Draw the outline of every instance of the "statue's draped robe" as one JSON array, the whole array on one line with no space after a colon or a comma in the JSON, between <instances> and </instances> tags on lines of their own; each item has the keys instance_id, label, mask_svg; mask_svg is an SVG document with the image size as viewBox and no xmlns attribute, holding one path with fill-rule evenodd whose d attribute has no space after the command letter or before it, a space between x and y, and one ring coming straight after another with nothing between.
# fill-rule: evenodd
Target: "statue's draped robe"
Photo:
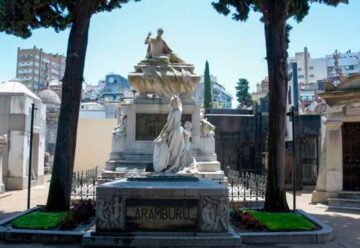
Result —
<instances>
[{"instance_id":1,"label":"statue's draped robe","mask_svg":"<svg viewBox=\"0 0 360 248\"><path fill-rule=\"evenodd\" d=\"M189 146L186 145L187 141L187 134L181 125L181 116L182 112L178 109L172 109L169 114L167 118L166 129L164 130L167 135L163 138L158 138L163 139L161 142L155 143L154 154L154 158L158 158L160 160L156 161L154 159L154 167L155 171L175 172L179 172L188 169L193 169L196 163L189 150ZM166 164L159 165L158 161L166 162ZM161 158L166 158L166 160L161 160ZM163 147L166 143L166 148Z\"/></svg>"},{"instance_id":2,"label":"statue's draped robe","mask_svg":"<svg viewBox=\"0 0 360 248\"><path fill-rule=\"evenodd\" d=\"M162 39L150 38L147 50L147 58L151 58L169 54L173 53L172 52L172 51L168 46L166 42Z\"/></svg>"}]
</instances>

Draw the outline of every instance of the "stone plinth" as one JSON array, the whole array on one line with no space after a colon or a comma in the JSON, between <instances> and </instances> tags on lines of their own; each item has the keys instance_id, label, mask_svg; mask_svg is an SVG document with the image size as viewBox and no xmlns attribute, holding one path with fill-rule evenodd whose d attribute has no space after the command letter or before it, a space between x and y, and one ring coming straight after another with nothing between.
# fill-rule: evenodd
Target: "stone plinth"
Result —
<instances>
[{"instance_id":1,"label":"stone plinth","mask_svg":"<svg viewBox=\"0 0 360 248\"><path fill-rule=\"evenodd\" d=\"M134 239L138 239L140 243L145 244L151 240L160 246L156 241L161 242L165 235L169 239L175 239L179 236L197 240L199 247L199 238L205 241L210 237L217 237L223 242L220 246L232 246L239 245L240 238L230 231L229 220L228 189L222 185L209 180L199 179L192 176L175 176L156 176L128 178L103 184L97 187L96 198L96 230L83 239L86 245L97 245L101 244L112 245L122 243L131 235ZM191 246L191 242L186 241L182 246Z\"/></svg>"},{"instance_id":2,"label":"stone plinth","mask_svg":"<svg viewBox=\"0 0 360 248\"><path fill-rule=\"evenodd\" d=\"M173 230L204 232L227 232L229 225L228 189L224 186L208 180L202 180L195 177L185 176L151 176L147 177L137 177L125 179L103 184L97 187L97 197L96 232L131 231L175 231Z\"/></svg>"},{"instance_id":3,"label":"stone plinth","mask_svg":"<svg viewBox=\"0 0 360 248\"><path fill-rule=\"evenodd\" d=\"M138 92L143 95L150 94L154 94L162 98L168 99L174 95L178 95L182 98L182 102L191 101L191 95L200 80L200 76L194 73L194 66L189 64L147 64L141 63L135 66L135 72L129 73L128 76L132 86Z\"/></svg>"},{"instance_id":4,"label":"stone plinth","mask_svg":"<svg viewBox=\"0 0 360 248\"><path fill-rule=\"evenodd\" d=\"M144 172L146 167L152 167L154 144L153 140L157 137L166 122L167 115L169 111L168 101L157 98L136 98L134 102L122 105L120 113L122 113L120 119L119 124L114 130L112 141L112 147L110 155L102 175L107 178L116 178L122 176L126 177L137 172ZM182 125L187 121L192 122L191 147L191 151L196 160L199 164L197 176L208 179L221 180L225 179L224 173L221 169L215 151L215 140L212 131L209 131L208 123L202 121L200 105L192 104L183 104Z\"/></svg>"}]
</instances>

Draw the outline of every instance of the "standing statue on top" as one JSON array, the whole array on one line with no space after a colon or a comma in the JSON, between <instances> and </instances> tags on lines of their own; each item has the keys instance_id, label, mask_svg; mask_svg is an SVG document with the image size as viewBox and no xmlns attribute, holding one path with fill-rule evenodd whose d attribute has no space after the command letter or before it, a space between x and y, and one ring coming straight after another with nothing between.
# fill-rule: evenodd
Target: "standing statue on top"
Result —
<instances>
[{"instance_id":1,"label":"standing statue on top","mask_svg":"<svg viewBox=\"0 0 360 248\"><path fill-rule=\"evenodd\" d=\"M159 28L157 31L157 36L154 38L151 37L151 32L149 32L147 38L146 36L145 42L148 46L147 53L146 57L148 62L173 63L183 63L185 62L181 59L174 53L172 51L167 44L162 38L163 33L164 33L163 29Z\"/></svg>"},{"instance_id":2,"label":"standing statue on top","mask_svg":"<svg viewBox=\"0 0 360 248\"><path fill-rule=\"evenodd\" d=\"M168 115L166 124L158 136L154 141L154 145L153 164L155 172L176 173L177 172L190 173L196 171L196 161L192 155L190 147L191 125L190 121L186 123L186 130L181 126L182 104L179 97L175 95L170 100L170 104L171 109Z\"/></svg>"}]
</instances>

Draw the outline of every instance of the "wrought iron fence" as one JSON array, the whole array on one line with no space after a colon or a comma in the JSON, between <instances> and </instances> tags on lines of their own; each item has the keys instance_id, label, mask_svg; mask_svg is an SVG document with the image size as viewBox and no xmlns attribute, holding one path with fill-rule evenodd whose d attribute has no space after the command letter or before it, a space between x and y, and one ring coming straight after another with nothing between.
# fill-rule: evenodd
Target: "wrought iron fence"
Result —
<instances>
[{"instance_id":1,"label":"wrought iron fence","mask_svg":"<svg viewBox=\"0 0 360 248\"><path fill-rule=\"evenodd\" d=\"M240 201L257 201L265 199L266 183L266 175L265 171L240 171L229 169L227 178L228 182L229 192L229 199L231 202Z\"/></svg>"},{"instance_id":2,"label":"wrought iron fence","mask_svg":"<svg viewBox=\"0 0 360 248\"><path fill-rule=\"evenodd\" d=\"M92 169L84 171L75 172L73 173L72 184L72 194L71 194L73 199L95 199L96 195L96 185L97 187L99 176L98 169L97 167L94 169Z\"/></svg>"},{"instance_id":3,"label":"wrought iron fence","mask_svg":"<svg viewBox=\"0 0 360 248\"><path fill-rule=\"evenodd\" d=\"M227 176L227 180L219 180L218 182L228 187L229 191L229 198L230 202L240 202L255 201L255 202L263 200L265 198L266 182L266 175L265 171L240 171L229 169ZM84 171L74 172L72 182L72 199L96 199L96 188L98 184L102 182L111 181L111 179L101 178L97 167L94 169Z\"/></svg>"}]
</instances>

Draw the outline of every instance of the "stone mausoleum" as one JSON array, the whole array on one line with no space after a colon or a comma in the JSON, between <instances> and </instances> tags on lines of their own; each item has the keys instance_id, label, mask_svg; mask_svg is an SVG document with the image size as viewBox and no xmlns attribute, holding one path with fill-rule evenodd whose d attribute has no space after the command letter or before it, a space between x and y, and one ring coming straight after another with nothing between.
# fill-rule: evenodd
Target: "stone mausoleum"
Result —
<instances>
[{"instance_id":1,"label":"stone mausoleum","mask_svg":"<svg viewBox=\"0 0 360 248\"><path fill-rule=\"evenodd\" d=\"M46 143L45 150L48 154L47 164L49 171L51 167L52 168L55 151L58 122L60 110L61 100L57 93L49 88L41 90L38 94L39 98L41 99L43 104L46 105Z\"/></svg>"},{"instance_id":2,"label":"stone mausoleum","mask_svg":"<svg viewBox=\"0 0 360 248\"><path fill-rule=\"evenodd\" d=\"M27 188L29 157L30 136L31 108L33 102L36 109L34 117L33 147L32 154L32 167L31 176L33 184L39 184L43 183L44 177L44 163L45 141L45 119L46 117L45 108L40 99L25 86L18 82L10 81L0 85L0 136L6 136L6 142L2 142L1 148L2 166L2 175L4 184L6 190L18 190Z\"/></svg>"},{"instance_id":3,"label":"stone mausoleum","mask_svg":"<svg viewBox=\"0 0 360 248\"><path fill-rule=\"evenodd\" d=\"M360 192L360 74L356 74L351 76L337 84L325 83L325 92L319 95L326 101L326 118L324 122L322 133L320 168L316 188L312 196L312 202L316 203L321 202L330 202L341 201L342 197L349 196Z\"/></svg>"},{"instance_id":4,"label":"stone mausoleum","mask_svg":"<svg viewBox=\"0 0 360 248\"><path fill-rule=\"evenodd\" d=\"M113 131L112 144L112 148L109 159L106 164L103 176L110 177L121 177L134 174L138 174L144 171L151 171L152 167L154 144L154 139L159 135L167 120L167 116L170 110L169 103L169 99L174 95L178 95L182 103L182 109L181 126L186 127L191 134L191 152L197 162L197 171L195 175L202 178L213 179L224 179L224 173L220 168L215 151L214 126L204 118L200 106L192 98L193 93L201 77L194 72L194 66L181 61L177 63L169 63L169 61L160 62L152 58L140 62L135 67L135 71L128 74L128 77L131 85L137 92L137 96L132 102L120 105L119 108L118 124Z\"/></svg>"},{"instance_id":5,"label":"stone mausoleum","mask_svg":"<svg viewBox=\"0 0 360 248\"><path fill-rule=\"evenodd\" d=\"M157 38L151 38L150 32L144 43L149 45L146 59L135 66L135 71L128 75L131 85L139 93L133 102L122 106L118 124L113 132L113 146L104 174L125 178L99 185L96 190L96 226L83 237L83 245L89 246L164 247L239 247L241 238L229 226L229 200L227 187L210 179L224 179L224 174L215 155L214 126L202 117L200 109L190 96L201 78L194 73L194 67L181 59L170 49L162 38L163 30L159 28Z\"/></svg>"}]
</instances>

